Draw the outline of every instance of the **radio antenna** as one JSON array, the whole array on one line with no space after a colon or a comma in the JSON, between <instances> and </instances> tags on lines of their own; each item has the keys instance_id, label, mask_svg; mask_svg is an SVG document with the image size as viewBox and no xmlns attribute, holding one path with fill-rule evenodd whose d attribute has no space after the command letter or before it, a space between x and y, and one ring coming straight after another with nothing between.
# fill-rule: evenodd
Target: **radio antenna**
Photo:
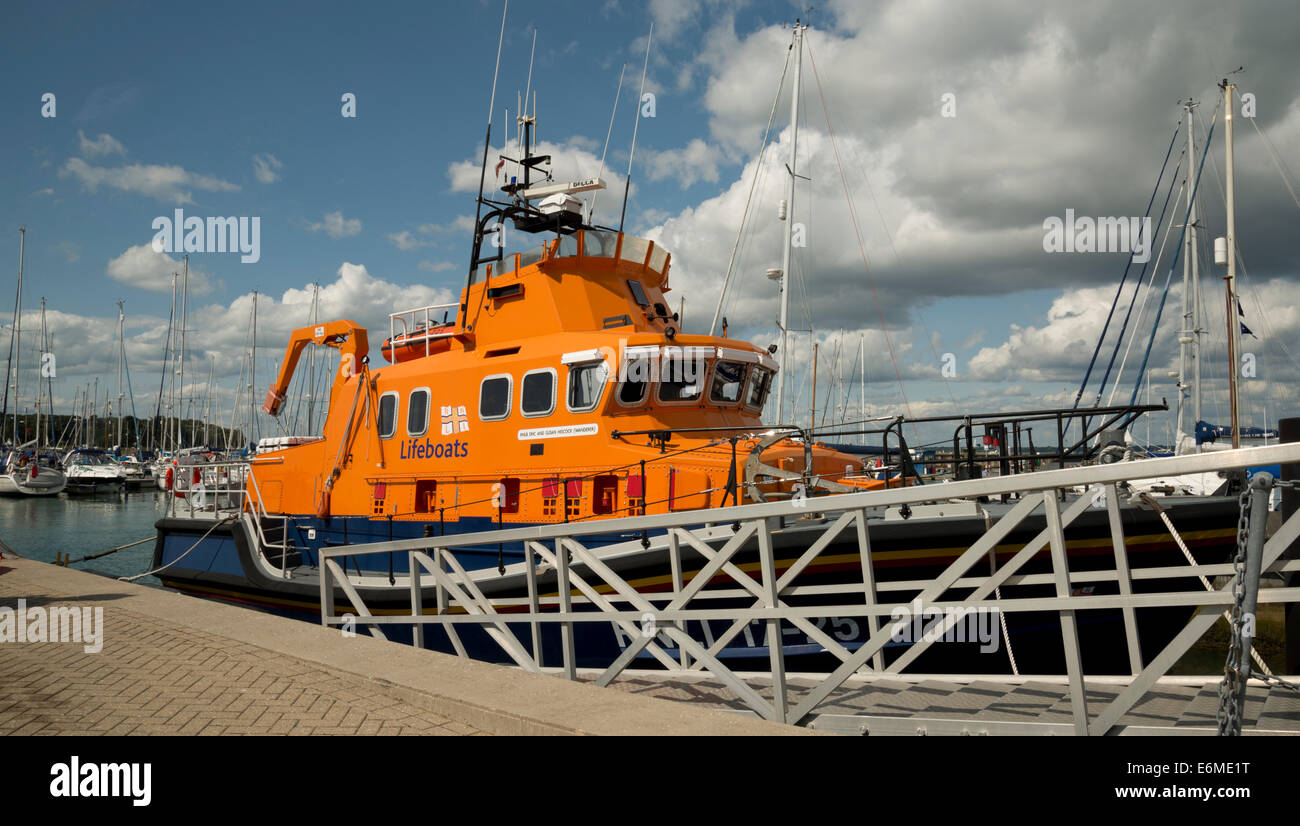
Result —
<instances>
[{"instance_id":1,"label":"radio antenna","mask_svg":"<svg viewBox=\"0 0 1300 826\"><path fill-rule=\"evenodd\" d=\"M640 87L635 108L636 119L629 158L628 171L625 181L625 191L620 219L619 232L622 233L625 219L627 202L629 191L638 128L639 126L641 101L644 94L644 86L653 34L653 22L652 20L647 38L647 44Z\"/></svg>"},{"instance_id":2,"label":"radio antenna","mask_svg":"<svg viewBox=\"0 0 1300 826\"><path fill-rule=\"evenodd\" d=\"M600 163L600 168L597 177L598 179L602 177L608 147L612 133L612 128L615 118L618 104L621 94L621 88L626 67L626 62L621 67L617 91L607 132L607 136ZM587 220L589 224L594 218L596 203L599 191L593 193Z\"/></svg>"},{"instance_id":3,"label":"radio antenna","mask_svg":"<svg viewBox=\"0 0 1300 826\"><path fill-rule=\"evenodd\" d=\"M481 213L487 161L490 148L492 122L500 60L504 38L504 30L508 8L508 0L503 2L503 16L499 36L498 49L491 93L480 176L480 183L476 205L475 234L474 247L472 251L467 284L467 288L472 283L477 257L479 253L479 224L482 218Z\"/></svg>"}]
</instances>

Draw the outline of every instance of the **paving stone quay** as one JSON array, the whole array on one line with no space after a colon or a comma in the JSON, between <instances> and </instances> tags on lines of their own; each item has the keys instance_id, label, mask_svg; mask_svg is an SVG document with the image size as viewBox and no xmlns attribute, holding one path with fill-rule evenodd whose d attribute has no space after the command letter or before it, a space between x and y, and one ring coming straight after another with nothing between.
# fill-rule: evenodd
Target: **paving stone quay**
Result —
<instances>
[{"instance_id":1,"label":"paving stone quay","mask_svg":"<svg viewBox=\"0 0 1300 826\"><path fill-rule=\"evenodd\" d=\"M0 642L0 735L482 735L486 734L735 735L801 734L810 732L716 710L630 694L426 651L361 635L350 638L321 626L6 555L0 561L0 606L103 608L102 650L92 654L75 642Z\"/></svg>"}]
</instances>

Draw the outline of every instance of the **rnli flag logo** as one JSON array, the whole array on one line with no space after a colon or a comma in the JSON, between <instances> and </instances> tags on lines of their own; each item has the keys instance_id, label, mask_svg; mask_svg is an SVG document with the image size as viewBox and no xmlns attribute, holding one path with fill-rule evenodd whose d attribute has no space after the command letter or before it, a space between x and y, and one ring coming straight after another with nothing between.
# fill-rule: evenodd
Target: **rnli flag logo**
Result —
<instances>
[{"instance_id":1,"label":"rnli flag logo","mask_svg":"<svg viewBox=\"0 0 1300 826\"><path fill-rule=\"evenodd\" d=\"M458 432L467 432L469 428L468 420L465 406L451 407L453 406L441 406L441 415L442 435L451 435Z\"/></svg>"}]
</instances>

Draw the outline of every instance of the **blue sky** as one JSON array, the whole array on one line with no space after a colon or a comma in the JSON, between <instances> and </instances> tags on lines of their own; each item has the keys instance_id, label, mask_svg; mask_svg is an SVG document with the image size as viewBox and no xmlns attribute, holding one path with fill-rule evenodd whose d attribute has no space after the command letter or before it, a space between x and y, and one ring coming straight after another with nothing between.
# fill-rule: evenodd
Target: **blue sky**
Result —
<instances>
[{"instance_id":1,"label":"blue sky","mask_svg":"<svg viewBox=\"0 0 1300 826\"><path fill-rule=\"evenodd\" d=\"M381 329L391 304L448 299L461 285L469 246L465 228L485 125L501 3L272 3L207 5L30 3L8 12L1 56L0 262L16 270L19 224L28 226L24 323L43 295L56 311L63 400L92 376L110 374L115 300L125 300L138 407L152 406L139 387L155 383L171 297L157 260L130 251L153 239L152 221L180 207L189 215L261 217L261 261L244 265L231 253L192 256L191 346L228 386L237 376L251 290L263 293L258 374L270 373L288 330L305 323L304 287L336 285L325 306ZM825 354L842 327L847 351L868 336L870 413L902 406L878 318L884 315L915 414L1061 403L1078 383L1123 264L1121 255L1046 257L1040 245L1042 219L1074 207L1090 215L1135 215L1145 204L1182 97L1195 93L1211 109L1218 71L1243 62L1264 106L1258 121L1292 169L1299 169L1300 93L1284 32L1300 30L1300 13L1249 3L1218 40L1214 4L1197 4L1204 24L1145 8L1123 24L1100 8L1082 17L1061 3L1024 12L1013 4L855 3L832 0L813 15L803 82L805 102L800 165L813 178L796 195L798 218L812 221L814 245L797 265L810 308ZM625 166L647 28L656 23L647 87L656 97L656 117L641 119L628 228L658 239L674 251L676 299L686 296L692 333L710 316L754 168L767 169L746 235L745 269L726 308L734 331L765 343L774 336L775 294L760 274L774 256L776 183L788 144L786 87L764 165L754 161L798 5L780 1L515 2L510 7L495 115L494 149L500 149L503 115L526 85L533 30L540 139L557 153L557 172L590 175L603 147L621 64L627 69L604 176L616 189ZM1264 339L1276 349L1300 332L1294 263L1285 234L1298 216L1253 133L1239 134L1239 178L1255 185L1243 213L1261 305L1279 313ZM881 302L872 303L820 107L825 95ZM1281 408L1300 366L1279 349L1255 395ZM938 118L938 97L950 88L959 96L958 118ZM951 351L961 368L955 380L941 380L938 360ZM339 115L344 92L356 94L357 118ZM1165 322L1160 341L1167 362L1177 333ZM57 95L57 117L40 117L45 92ZM602 211L616 208L620 192L603 194Z\"/></svg>"}]
</instances>

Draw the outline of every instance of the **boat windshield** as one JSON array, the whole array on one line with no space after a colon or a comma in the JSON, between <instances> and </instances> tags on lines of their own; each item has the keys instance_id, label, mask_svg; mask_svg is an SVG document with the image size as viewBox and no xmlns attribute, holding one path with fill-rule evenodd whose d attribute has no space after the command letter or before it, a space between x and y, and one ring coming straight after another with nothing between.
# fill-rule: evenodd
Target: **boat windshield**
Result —
<instances>
[{"instance_id":1,"label":"boat windshield","mask_svg":"<svg viewBox=\"0 0 1300 826\"><path fill-rule=\"evenodd\" d=\"M666 272L669 257L667 251L651 240L612 231L588 229L518 252L506 252L502 260L481 264L475 271L470 283L475 283L487 277L506 275L542 261L572 258L611 259L642 265L645 269L661 276Z\"/></svg>"}]
</instances>

